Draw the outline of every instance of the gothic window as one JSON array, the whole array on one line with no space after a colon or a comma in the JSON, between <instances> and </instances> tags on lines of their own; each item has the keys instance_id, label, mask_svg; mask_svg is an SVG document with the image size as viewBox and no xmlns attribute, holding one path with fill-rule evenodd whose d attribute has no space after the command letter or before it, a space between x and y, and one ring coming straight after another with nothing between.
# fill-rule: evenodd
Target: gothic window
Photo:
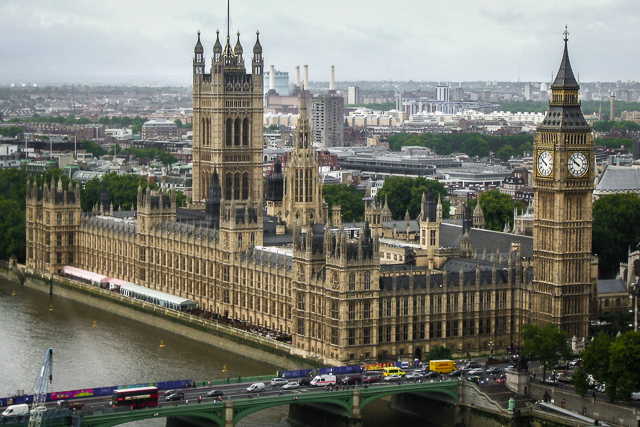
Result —
<instances>
[{"instance_id":1,"label":"gothic window","mask_svg":"<svg viewBox=\"0 0 640 427\"><path fill-rule=\"evenodd\" d=\"M242 249L242 242L243 244L242 239L243 241L242 237L242 234L239 234L238 237L238 249Z\"/></svg>"},{"instance_id":2,"label":"gothic window","mask_svg":"<svg viewBox=\"0 0 640 427\"><path fill-rule=\"evenodd\" d=\"M350 302L348 306L348 316L349 320L355 320L356 314L355 304L354 302Z\"/></svg>"},{"instance_id":3,"label":"gothic window","mask_svg":"<svg viewBox=\"0 0 640 427\"><path fill-rule=\"evenodd\" d=\"M227 200L231 200L232 196L233 178L232 173L228 173L226 174L225 183L225 199Z\"/></svg>"},{"instance_id":4,"label":"gothic window","mask_svg":"<svg viewBox=\"0 0 640 427\"><path fill-rule=\"evenodd\" d=\"M62 213L58 213L57 216L57 225L63 225L62 222Z\"/></svg>"},{"instance_id":5,"label":"gothic window","mask_svg":"<svg viewBox=\"0 0 640 427\"><path fill-rule=\"evenodd\" d=\"M250 119L246 118L243 120L242 139L242 145L245 146L249 145L249 135L250 137L249 130L249 120Z\"/></svg>"},{"instance_id":6,"label":"gothic window","mask_svg":"<svg viewBox=\"0 0 640 427\"><path fill-rule=\"evenodd\" d=\"M331 344L334 345L338 345L339 341L338 328L336 327L332 327L331 330Z\"/></svg>"},{"instance_id":7,"label":"gothic window","mask_svg":"<svg viewBox=\"0 0 640 427\"><path fill-rule=\"evenodd\" d=\"M369 301L365 301L364 303L363 318L365 319L369 319L371 316L371 302Z\"/></svg>"},{"instance_id":8,"label":"gothic window","mask_svg":"<svg viewBox=\"0 0 640 427\"><path fill-rule=\"evenodd\" d=\"M366 345L371 344L371 328L369 327L365 328L363 328L363 344Z\"/></svg>"},{"instance_id":9,"label":"gothic window","mask_svg":"<svg viewBox=\"0 0 640 427\"><path fill-rule=\"evenodd\" d=\"M354 346L356 343L356 330L352 328L350 329L348 329L348 345L350 346Z\"/></svg>"},{"instance_id":10,"label":"gothic window","mask_svg":"<svg viewBox=\"0 0 640 427\"><path fill-rule=\"evenodd\" d=\"M236 172L234 176L233 189L233 196L234 200L239 200L240 198L240 188L241 190L240 183L240 173Z\"/></svg>"},{"instance_id":11,"label":"gothic window","mask_svg":"<svg viewBox=\"0 0 640 427\"><path fill-rule=\"evenodd\" d=\"M68 215L68 223L69 225L73 225L74 221L74 216L73 212L70 212Z\"/></svg>"},{"instance_id":12,"label":"gothic window","mask_svg":"<svg viewBox=\"0 0 640 427\"><path fill-rule=\"evenodd\" d=\"M299 317L298 322L298 326L297 331L298 335L302 335L303 336L305 335L304 326L304 319L300 319Z\"/></svg>"},{"instance_id":13,"label":"gothic window","mask_svg":"<svg viewBox=\"0 0 640 427\"><path fill-rule=\"evenodd\" d=\"M241 137L241 122L240 118L235 120L234 133L234 143L235 147L240 145Z\"/></svg>"},{"instance_id":14,"label":"gothic window","mask_svg":"<svg viewBox=\"0 0 640 427\"><path fill-rule=\"evenodd\" d=\"M248 172L244 172L242 176L242 199L245 200L249 198L249 174Z\"/></svg>"},{"instance_id":15,"label":"gothic window","mask_svg":"<svg viewBox=\"0 0 640 427\"><path fill-rule=\"evenodd\" d=\"M297 306L298 310L303 311L305 311L305 295L302 293L300 292L296 295L298 295L297 302Z\"/></svg>"},{"instance_id":16,"label":"gothic window","mask_svg":"<svg viewBox=\"0 0 640 427\"><path fill-rule=\"evenodd\" d=\"M226 127L225 132L226 130L225 136L225 140L226 146L231 146L232 144L232 121L231 119L227 119L226 123Z\"/></svg>"},{"instance_id":17,"label":"gothic window","mask_svg":"<svg viewBox=\"0 0 640 427\"><path fill-rule=\"evenodd\" d=\"M338 319L339 312L338 307L338 302L336 301L332 301L331 304L331 318L336 319Z\"/></svg>"},{"instance_id":18,"label":"gothic window","mask_svg":"<svg viewBox=\"0 0 640 427\"><path fill-rule=\"evenodd\" d=\"M365 290L369 290L371 285L371 274L368 272L367 271L364 275L364 288Z\"/></svg>"},{"instance_id":19,"label":"gothic window","mask_svg":"<svg viewBox=\"0 0 640 427\"><path fill-rule=\"evenodd\" d=\"M355 273L351 272L349 276L349 289L350 291L354 291L355 289L355 284L356 282L355 277Z\"/></svg>"}]
</instances>

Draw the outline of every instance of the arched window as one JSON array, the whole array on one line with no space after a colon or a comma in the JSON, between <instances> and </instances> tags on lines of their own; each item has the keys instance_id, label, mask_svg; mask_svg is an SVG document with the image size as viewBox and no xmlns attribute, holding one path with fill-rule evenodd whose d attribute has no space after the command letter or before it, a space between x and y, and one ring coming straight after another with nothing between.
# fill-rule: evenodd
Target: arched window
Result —
<instances>
[{"instance_id":1,"label":"arched window","mask_svg":"<svg viewBox=\"0 0 640 427\"><path fill-rule=\"evenodd\" d=\"M355 273L351 272L349 276L349 290L351 291L355 290L355 285L356 281L355 277Z\"/></svg>"},{"instance_id":2,"label":"arched window","mask_svg":"<svg viewBox=\"0 0 640 427\"><path fill-rule=\"evenodd\" d=\"M232 197L233 179L232 173L228 173L226 174L225 183L225 199L230 201Z\"/></svg>"},{"instance_id":3,"label":"arched window","mask_svg":"<svg viewBox=\"0 0 640 427\"><path fill-rule=\"evenodd\" d=\"M249 174L248 172L244 172L242 178L242 199L245 200L249 198Z\"/></svg>"},{"instance_id":4,"label":"arched window","mask_svg":"<svg viewBox=\"0 0 640 427\"><path fill-rule=\"evenodd\" d=\"M241 137L241 123L240 119L236 119L235 121L234 132L234 143L235 147L240 145Z\"/></svg>"},{"instance_id":5,"label":"arched window","mask_svg":"<svg viewBox=\"0 0 640 427\"><path fill-rule=\"evenodd\" d=\"M225 139L227 147L232 145L232 121L231 119L227 119L226 124L226 132Z\"/></svg>"},{"instance_id":6,"label":"arched window","mask_svg":"<svg viewBox=\"0 0 640 427\"><path fill-rule=\"evenodd\" d=\"M608 299L605 299L604 304L605 307L609 307L610 303Z\"/></svg>"},{"instance_id":7,"label":"arched window","mask_svg":"<svg viewBox=\"0 0 640 427\"><path fill-rule=\"evenodd\" d=\"M243 120L242 139L242 145L245 146L249 145L250 134L249 127L249 120L250 119L246 118Z\"/></svg>"},{"instance_id":8,"label":"arched window","mask_svg":"<svg viewBox=\"0 0 640 427\"><path fill-rule=\"evenodd\" d=\"M364 288L365 290L369 290L371 286L371 274L368 272L367 271L364 275Z\"/></svg>"},{"instance_id":9,"label":"arched window","mask_svg":"<svg viewBox=\"0 0 640 427\"><path fill-rule=\"evenodd\" d=\"M238 172L234 174L233 191L233 196L234 200L239 200L240 198L240 173Z\"/></svg>"}]
</instances>

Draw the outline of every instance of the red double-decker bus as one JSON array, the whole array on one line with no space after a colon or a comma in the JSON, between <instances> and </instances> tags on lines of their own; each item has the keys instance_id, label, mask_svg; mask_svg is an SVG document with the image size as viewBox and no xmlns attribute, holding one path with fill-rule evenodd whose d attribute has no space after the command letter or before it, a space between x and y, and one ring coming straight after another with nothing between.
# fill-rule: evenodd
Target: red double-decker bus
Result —
<instances>
[{"instance_id":1,"label":"red double-decker bus","mask_svg":"<svg viewBox=\"0 0 640 427\"><path fill-rule=\"evenodd\" d=\"M139 388L120 389L113 392L111 404L112 407L130 406L134 408L138 408L153 407L158 405L158 389L155 387L137 387Z\"/></svg>"}]
</instances>

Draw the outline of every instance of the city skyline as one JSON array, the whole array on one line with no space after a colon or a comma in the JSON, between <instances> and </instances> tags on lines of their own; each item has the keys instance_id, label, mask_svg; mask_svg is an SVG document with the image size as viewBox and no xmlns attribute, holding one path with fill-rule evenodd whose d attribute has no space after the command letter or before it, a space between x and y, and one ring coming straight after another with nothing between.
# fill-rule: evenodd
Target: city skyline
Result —
<instances>
[{"instance_id":1,"label":"city skyline","mask_svg":"<svg viewBox=\"0 0 640 427\"><path fill-rule=\"evenodd\" d=\"M640 31L634 24L640 12L631 1L621 0L604 3L595 1L537 2L533 11L531 4L514 5L506 1L493 1L489 5L465 0L450 4L414 1L405 2L400 9L380 1L324 2L322 9L284 0L257 3L246 0L231 1L230 25L231 41L234 46L238 30L245 52L249 52L258 31L265 54L265 66L274 65L276 69L289 72L292 82L296 65L309 65L310 81L328 81L330 65L335 65L337 81L483 81L549 81L557 69L557 55L561 48L564 28L568 24L572 62L582 81L640 81L633 42ZM200 30L208 69L217 28L223 44L227 31L227 1L194 1L181 8L170 2L70 1L62 3L38 0L26 3L12 0L0 3L5 35L0 40L0 84L96 82L110 83L190 84L194 44Z\"/></svg>"}]
</instances>

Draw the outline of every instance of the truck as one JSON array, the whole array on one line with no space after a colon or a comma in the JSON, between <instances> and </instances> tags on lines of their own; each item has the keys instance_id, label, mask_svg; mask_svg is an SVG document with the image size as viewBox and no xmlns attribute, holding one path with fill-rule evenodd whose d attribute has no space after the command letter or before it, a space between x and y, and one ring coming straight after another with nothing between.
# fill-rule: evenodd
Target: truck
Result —
<instances>
[{"instance_id":1,"label":"truck","mask_svg":"<svg viewBox=\"0 0 640 427\"><path fill-rule=\"evenodd\" d=\"M443 374L447 374L453 372L456 368L455 361L451 360L431 360L429 363L429 369L432 371L438 372Z\"/></svg>"}]
</instances>

